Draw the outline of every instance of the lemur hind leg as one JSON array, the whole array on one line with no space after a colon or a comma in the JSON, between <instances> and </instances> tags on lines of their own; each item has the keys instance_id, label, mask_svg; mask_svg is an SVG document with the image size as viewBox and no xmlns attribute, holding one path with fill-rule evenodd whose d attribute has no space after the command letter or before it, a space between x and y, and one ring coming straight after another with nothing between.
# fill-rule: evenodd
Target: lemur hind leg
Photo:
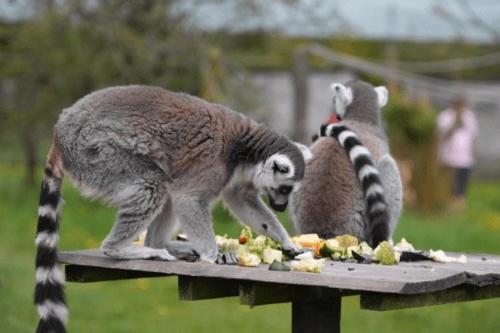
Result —
<instances>
[{"instance_id":1,"label":"lemur hind leg","mask_svg":"<svg viewBox=\"0 0 500 333\"><path fill-rule=\"evenodd\" d=\"M218 248L215 241L215 234L214 232L208 203L195 197L183 196L175 199L173 207L175 216L179 219L181 227L186 234L189 240L189 242L200 256L201 260L209 262L216 262L218 257Z\"/></svg>"},{"instance_id":2,"label":"lemur hind leg","mask_svg":"<svg viewBox=\"0 0 500 333\"><path fill-rule=\"evenodd\" d=\"M158 214L160 214L168 196L168 192L162 180L154 178L137 180L124 188L115 195L112 200L119 207L117 219L111 231L102 243L101 248L104 253L112 257L120 259L145 259L156 258L169 261L177 260L165 249L156 249L149 247L142 247L131 245L131 242L143 231L149 226Z\"/></svg>"},{"instance_id":3,"label":"lemur hind leg","mask_svg":"<svg viewBox=\"0 0 500 333\"><path fill-rule=\"evenodd\" d=\"M177 222L172 209L172 200L167 200L162 209L160 214L155 218L148 228L145 241L145 246L158 249L165 249L179 260L194 261L200 257L193 247L190 242L180 242L171 240L172 237L177 228Z\"/></svg>"}]
</instances>

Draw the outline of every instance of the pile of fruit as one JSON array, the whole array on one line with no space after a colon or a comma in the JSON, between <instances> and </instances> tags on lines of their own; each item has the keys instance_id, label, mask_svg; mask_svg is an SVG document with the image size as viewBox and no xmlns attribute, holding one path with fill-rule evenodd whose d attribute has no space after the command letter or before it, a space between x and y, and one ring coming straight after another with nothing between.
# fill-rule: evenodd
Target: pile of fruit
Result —
<instances>
[{"instance_id":1,"label":"pile of fruit","mask_svg":"<svg viewBox=\"0 0 500 333\"><path fill-rule=\"evenodd\" d=\"M238 266L253 267L262 263L269 264L269 270L311 272L320 273L324 265L326 259L341 261L361 263L376 263L384 265L394 265L402 261L434 260L440 262L466 262L465 255L457 258L447 256L442 250L435 251L431 250L427 252L415 250L414 246L403 238L400 242L394 245L386 241L382 242L374 250L365 242L360 242L356 237L349 235L342 235L326 240L319 238L317 234L306 234L293 237L292 241L298 246L307 251L293 258L289 258L283 253L279 244L271 239L262 235L254 238L250 229L246 226L241 232L238 239L232 239L225 236L216 236L216 241L221 252L231 252L236 254L238 258Z\"/></svg>"}]
</instances>

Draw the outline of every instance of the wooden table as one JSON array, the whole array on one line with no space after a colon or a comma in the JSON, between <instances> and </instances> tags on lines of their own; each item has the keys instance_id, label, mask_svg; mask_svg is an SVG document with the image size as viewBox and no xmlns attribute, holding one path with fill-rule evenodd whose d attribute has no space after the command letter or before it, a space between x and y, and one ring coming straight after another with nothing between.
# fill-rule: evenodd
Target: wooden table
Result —
<instances>
[{"instance_id":1,"label":"wooden table","mask_svg":"<svg viewBox=\"0 0 500 333\"><path fill-rule=\"evenodd\" d=\"M59 259L65 266L67 280L73 282L91 282L145 277L178 276L179 296L181 300L199 300L235 296L239 296L241 304L253 306L288 302L292 302L292 332L340 332L341 297L351 295L360 295L360 305L362 309L381 311L500 297L500 256L482 255L467 255L468 264L452 263L445 264L428 261L401 263L395 266L369 265L327 261L321 274L294 272L281 272L269 271L267 265L251 268L210 264L206 263L172 262L149 260L118 260L107 257L97 250L83 250L79 251L60 253Z\"/></svg>"}]
</instances>

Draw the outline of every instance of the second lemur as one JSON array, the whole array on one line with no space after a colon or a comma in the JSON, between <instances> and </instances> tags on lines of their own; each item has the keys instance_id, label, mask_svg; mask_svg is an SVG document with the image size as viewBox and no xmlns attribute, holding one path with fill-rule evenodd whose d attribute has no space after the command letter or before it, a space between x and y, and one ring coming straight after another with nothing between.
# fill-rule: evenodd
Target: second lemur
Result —
<instances>
[{"instance_id":1,"label":"second lemur","mask_svg":"<svg viewBox=\"0 0 500 333\"><path fill-rule=\"evenodd\" d=\"M314 157L307 163L305 175L300 188L293 196L292 217L297 231L301 233L317 233L324 238L329 238L343 234L351 234L375 246L382 241L390 239L399 219L402 203L402 185L398 168L389 151L388 140L382 124L380 113L383 106L387 103L388 93L385 87L374 87L366 82L356 81L343 85L338 83L332 84L334 112L341 121L335 124L322 125L318 140L310 147Z\"/></svg>"}]
</instances>

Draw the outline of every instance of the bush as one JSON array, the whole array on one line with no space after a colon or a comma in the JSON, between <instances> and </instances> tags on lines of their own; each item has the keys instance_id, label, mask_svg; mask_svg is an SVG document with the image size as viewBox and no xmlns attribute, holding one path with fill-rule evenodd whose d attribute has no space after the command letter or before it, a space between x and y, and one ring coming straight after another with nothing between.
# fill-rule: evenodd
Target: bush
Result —
<instances>
[{"instance_id":1,"label":"bush","mask_svg":"<svg viewBox=\"0 0 500 333\"><path fill-rule=\"evenodd\" d=\"M390 135L392 141L405 146L419 146L432 144L435 137L436 115L437 114L433 108L423 103L417 103L408 101L398 96L391 97L391 102L385 107L384 116Z\"/></svg>"},{"instance_id":2,"label":"bush","mask_svg":"<svg viewBox=\"0 0 500 333\"><path fill-rule=\"evenodd\" d=\"M446 206L448 201L450 184L449 180L438 165L437 158L436 118L437 112L430 106L423 103L411 102L399 96L391 97L391 101L384 111L384 115L390 139L393 154L399 162L402 173L405 191L404 195L406 204L427 212L433 212Z\"/></svg>"}]
</instances>

